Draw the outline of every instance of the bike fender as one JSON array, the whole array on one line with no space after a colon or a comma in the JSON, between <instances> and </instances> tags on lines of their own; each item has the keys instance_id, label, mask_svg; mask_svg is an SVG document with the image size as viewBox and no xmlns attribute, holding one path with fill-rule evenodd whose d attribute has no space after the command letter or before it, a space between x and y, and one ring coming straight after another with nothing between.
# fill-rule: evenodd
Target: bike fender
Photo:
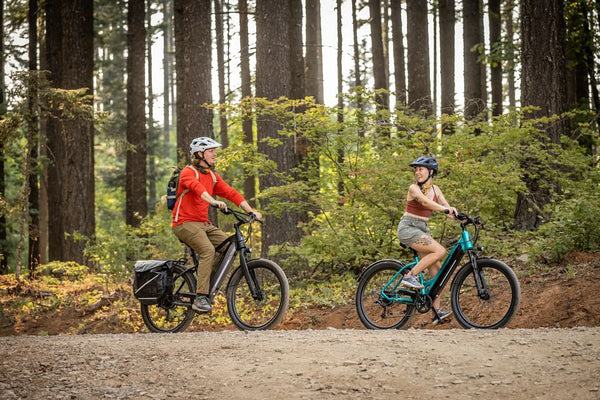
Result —
<instances>
[{"instance_id":1,"label":"bike fender","mask_svg":"<svg viewBox=\"0 0 600 400\"><path fill-rule=\"evenodd\" d=\"M368 270L377 266L383 263L390 263L395 264L397 265L399 269L405 268L406 266L402 261L395 259L383 259L375 262L363 268L363 269L357 279L359 281L361 281L364 275Z\"/></svg>"}]
</instances>

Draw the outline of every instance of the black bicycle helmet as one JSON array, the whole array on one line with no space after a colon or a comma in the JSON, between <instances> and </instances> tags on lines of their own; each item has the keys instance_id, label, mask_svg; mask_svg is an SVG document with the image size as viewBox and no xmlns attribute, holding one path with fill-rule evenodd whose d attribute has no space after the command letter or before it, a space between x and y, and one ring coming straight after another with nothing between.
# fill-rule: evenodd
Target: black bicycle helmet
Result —
<instances>
[{"instance_id":1,"label":"black bicycle helmet","mask_svg":"<svg viewBox=\"0 0 600 400\"><path fill-rule=\"evenodd\" d=\"M416 159L411 163L408 165L412 167L421 166L422 166L434 171L434 174L437 174L438 170L438 164L436 160L432 157L426 156L421 156Z\"/></svg>"}]
</instances>

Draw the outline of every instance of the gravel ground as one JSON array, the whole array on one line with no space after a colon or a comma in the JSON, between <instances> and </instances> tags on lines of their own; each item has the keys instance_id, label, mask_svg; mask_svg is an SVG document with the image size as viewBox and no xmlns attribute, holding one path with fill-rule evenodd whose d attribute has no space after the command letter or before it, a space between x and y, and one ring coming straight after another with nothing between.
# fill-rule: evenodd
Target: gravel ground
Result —
<instances>
[{"instance_id":1,"label":"gravel ground","mask_svg":"<svg viewBox=\"0 0 600 400\"><path fill-rule=\"evenodd\" d=\"M231 331L172 334L145 334L28 336L0 337L0 399L163 399L167 398L222 399L387 399L391 398L508 399L600 399L600 328L581 328L563 329L506 329L491 331L454 329L442 330L411 329L403 331L321 330L246 332Z\"/></svg>"}]
</instances>

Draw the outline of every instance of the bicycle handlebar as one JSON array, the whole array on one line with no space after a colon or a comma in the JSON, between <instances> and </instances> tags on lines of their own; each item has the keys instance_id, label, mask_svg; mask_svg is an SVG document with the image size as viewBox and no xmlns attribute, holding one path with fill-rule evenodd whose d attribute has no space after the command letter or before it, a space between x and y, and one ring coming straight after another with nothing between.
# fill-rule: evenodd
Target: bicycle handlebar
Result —
<instances>
[{"instance_id":1,"label":"bicycle handlebar","mask_svg":"<svg viewBox=\"0 0 600 400\"><path fill-rule=\"evenodd\" d=\"M466 214L459 211L458 213L454 213L455 218L460 221L465 221L462 223L468 224L470 223L474 225L483 225L479 217L471 217ZM446 214L450 214L450 209L445 209L444 212Z\"/></svg>"},{"instance_id":2,"label":"bicycle handlebar","mask_svg":"<svg viewBox=\"0 0 600 400\"><path fill-rule=\"evenodd\" d=\"M234 215L240 223L248 223L250 224L256 221L262 224L264 222L258 219L254 213L247 213L239 211L234 210L230 208L224 210L220 208L215 204L211 202L210 206L217 209L221 212L226 215Z\"/></svg>"}]
</instances>

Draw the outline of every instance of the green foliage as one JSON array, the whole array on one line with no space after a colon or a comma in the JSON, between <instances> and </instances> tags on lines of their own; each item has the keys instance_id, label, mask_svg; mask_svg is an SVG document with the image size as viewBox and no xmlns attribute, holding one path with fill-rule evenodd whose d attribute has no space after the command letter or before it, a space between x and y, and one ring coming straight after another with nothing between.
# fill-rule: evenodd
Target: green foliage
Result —
<instances>
[{"instance_id":1,"label":"green foliage","mask_svg":"<svg viewBox=\"0 0 600 400\"><path fill-rule=\"evenodd\" d=\"M544 126L566 116L538 119L524 119L523 114L529 109L517 110L489 121L471 122L456 115L437 118L401 111L388 115L373 113L375 94L364 90L357 90L349 95L347 100L352 103L360 102L364 108L344 110L343 122L338 122L337 110L314 104L310 99L301 101L281 99L269 103L258 98L251 108L247 102L239 107L234 106L228 111L257 117L266 113L282 122L281 137L292 136L306 144L312 157L289 175L280 177L281 184L264 190L259 196L270 199L266 212L275 214L292 209L308 212L308 218L300 224L306 234L298 247L291 249L299 265L321 266L345 266L356 271L362 266L380 258L400 258L404 256L396 239L396 226L404 211L407 187L415 180L408 165L415 157L425 154L436 155L440 165L440 173L436 181L443 191L450 204L467 213L480 216L487 224L481 239L489 250L512 256L517 252L527 252L525 237L511 230L518 192L528 191L523 179L525 175L551 190L551 215L562 214L572 216L574 211L584 209L591 225L596 221L595 214L591 211L598 203L584 200L569 188L582 182L582 171L588 170L593 161L584 154L577 142L566 137L560 145L548 144ZM435 238L444 241L458 236L458 225L435 213L430 225ZM574 239L562 242L566 252L594 247ZM551 224L540 232L539 238L549 235L552 225L568 226L563 220ZM441 135L441 125L453 125L453 135ZM263 159L259 164L263 174L274 169ZM589 184L598 186L598 177L590 177ZM592 205L587 208L580 206L581 202Z\"/></svg>"},{"instance_id":2,"label":"green foliage","mask_svg":"<svg viewBox=\"0 0 600 400\"><path fill-rule=\"evenodd\" d=\"M54 277L60 280L67 279L70 281L80 281L87 275L89 271L88 267L72 261L63 262L59 261L53 261L39 266L37 270L39 274Z\"/></svg>"},{"instance_id":3,"label":"green foliage","mask_svg":"<svg viewBox=\"0 0 600 400\"><path fill-rule=\"evenodd\" d=\"M600 188L597 178L580 182L568 191L569 193L564 200L552 205L552 220L542 226L536 234L538 239L533 248L533 253L550 261L563 261L570 252L579 251L596 252L600 251L600 216L598 212L600 208ZM571 192L576 189L577 195Z\"/></svg>"},{"instance_id":4,"label":"green foliage","mask_svg":"<svg viewBox=\"0 0 600 400\"><path fill-rule=\"evenodd\" d=\"M154 214L144 218L139 228L128 226L124 223L123 218L113 218L97 227L97 241L86 248L86 255L99 266L100 271L110 276L123 277L132 275L134 261L145 259L179 259L183 254L183 249L171 231L171 213L167 210L165 205L159 203Z\"/></svg>"},{"instance_id":5,"label":"green foliage","mask_svg":"<svg viewBox=\"0 0 600 400\"><path fill-rule=\"evenodd\" d=\"M345 273L346 274L332 275L326 280L306 280L300 281L290 287L290 310L294 311L306 307L313 306L334 308L332 307L348 304L353 298L356 288L356 278L353 274Z\"/></svg>"}]
</instances>

